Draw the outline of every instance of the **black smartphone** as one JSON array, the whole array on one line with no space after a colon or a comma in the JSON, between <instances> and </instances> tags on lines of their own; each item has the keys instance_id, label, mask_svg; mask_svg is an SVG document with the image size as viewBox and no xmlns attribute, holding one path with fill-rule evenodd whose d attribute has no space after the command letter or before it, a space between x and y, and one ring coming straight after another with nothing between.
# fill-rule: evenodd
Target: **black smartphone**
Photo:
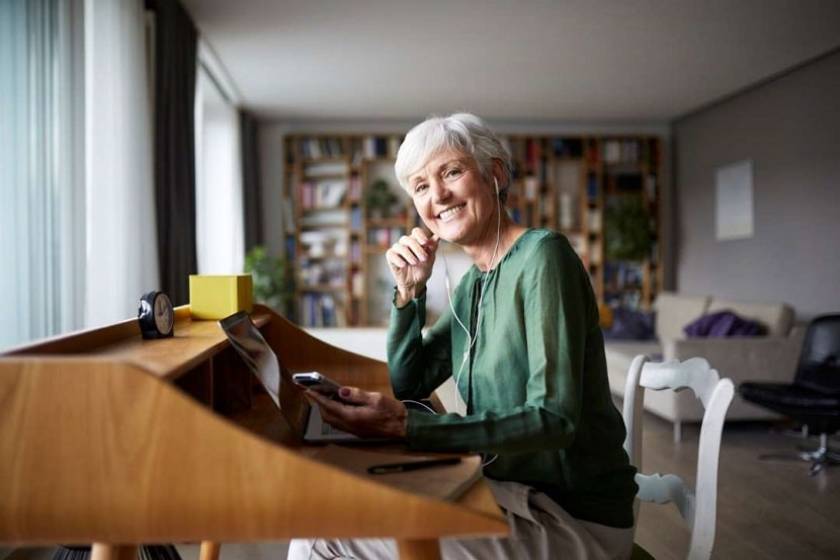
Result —
<instances>
[{"instance_id":1,"label":"black smartphone","mask_svg":"<svg viewBox=\"0 0 840 560\"><path fill-rule=\"evenodd\" d=\"M293 374L292 379L298 385L305 388L314 390L324 395L334 399L339 400L338 391L342 385L329 378L317 372L306 372L302 373L297 373Z\"/></svg>"}]
</instances>

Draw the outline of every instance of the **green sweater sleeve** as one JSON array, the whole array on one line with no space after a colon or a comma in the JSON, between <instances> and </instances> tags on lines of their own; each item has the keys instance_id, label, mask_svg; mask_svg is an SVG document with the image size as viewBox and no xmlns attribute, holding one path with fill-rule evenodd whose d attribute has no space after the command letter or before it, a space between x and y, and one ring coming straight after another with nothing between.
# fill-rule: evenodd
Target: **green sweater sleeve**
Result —
<instances>
[{"instance_id":1,"label":"green sweater sleeve","mask_svg":"<svg viewBox=\"0 0 840 560\"><path fill-rule=\"evenodd\" d=\"M505 409L489 409L464 417L454 414L433 416L409 410L407 429L408 444L411 448L442 451L474 451L508 454L569 447L573 441L580 414L582 397L581 382L586 334L592 317L587 315L593 296L582 264L563 238L550 238L542 241L519 278L516 294L525 331L525 347L501 341L496 344L485 344L486 351L520 353L516 361L522 364L521 371L494 372L497 382L503 384L524 384L526 388L524 403ZM482 332L480 336L493 336L491 330ZM497 320L515 320L515 317L497 317Z\"/></svg>"},{"instance_id":2,"label":"green sweater sleeve","mask_svg":"<svg viewBox=\"0 0 840 560\"><path fill-rule=\"evenodd\" d=\"M425 308L426 302L425 293L401 308L392 306L387 343L387 354L391 383L395 396L399 399L419 399L426 398L451 375L450 342L449 330L450 316L448 311L430 328L425 337L422 336L422 328L425 323Z\"/></svg>"}]
</instances>

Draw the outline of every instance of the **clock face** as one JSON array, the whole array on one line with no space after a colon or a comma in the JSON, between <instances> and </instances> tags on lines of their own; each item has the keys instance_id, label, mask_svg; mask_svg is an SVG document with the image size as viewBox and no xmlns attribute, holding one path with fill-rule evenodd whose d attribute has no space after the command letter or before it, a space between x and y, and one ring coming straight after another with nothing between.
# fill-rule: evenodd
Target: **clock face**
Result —
<instances>
[{"instance_id":1,"label":"clock face","mask_svg":"<svg viewBox=\"0 0 840 560\"><path fill-rule=\"evenodd\" d=\"M155 324L159 332L163 334L167 334L170 333L174 325L174 311L170 300L165 294L161 293L157 295L154 301L154 316Z\"/></svg>"}]
</instances>

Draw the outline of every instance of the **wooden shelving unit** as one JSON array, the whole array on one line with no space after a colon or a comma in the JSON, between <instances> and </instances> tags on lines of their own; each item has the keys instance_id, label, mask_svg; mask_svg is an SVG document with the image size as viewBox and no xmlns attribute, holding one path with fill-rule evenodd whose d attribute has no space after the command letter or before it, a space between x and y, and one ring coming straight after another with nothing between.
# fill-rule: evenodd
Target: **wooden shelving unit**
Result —
<instances>
[{"instance_id":1,"label":"wooden shelving unit","mask_svg":"<svg viewBox=\"0 0 840 560\"><path fill-rule=\"evenodd\" d=\"M608 136L506 135L503 139L512 155L513 179L507 205L512 218L525 226L551 228L565 234L586 265L599 303L647 310L662 286L660 211L661 171L661 141L657 137L632 135ZM377 261L397 238L418 224L415 211L393 177L393 163L401 138L394 135L305 134L288 136L285 140L286 173L284 183L286 205L292 205L286 240L287 253L293 256L297 289L298 323L304 326L350 326L375 325L386 319L368 295L380 291ZM622 262L606 258L605 220L608 208L624 197L640 197L650 216L650 234L654 244L649 257L640 262ZM373 217L365 204L365 191L375 178L385 178L402 198L395 217Z\"/></svg>"},{"instance_id":2,"label":"wooden shelving unit","mask_svg":"<svg viewBox=\"0 0 840 560\"><path fill-rule=\"evenodd\" d=\"M286 250L293 256L297 294L297 322L304 326L354 326L371 324L371 318L369 294L375 281L370 263L372 258L380 258L391 244L413 227L414 221L407 197L400 200L389 217L374 217L365 202L365 189L376 178L384 178L399 198L402 194L392 170L401 137L387 134L355 135L320 134L288 136L285 141L286 173L284 184L286 203L293 205L291 227L287 224ZM318 226L318 221L326 221L331 215L333 219L331 226Z\"/></svg>"}]
</instances>

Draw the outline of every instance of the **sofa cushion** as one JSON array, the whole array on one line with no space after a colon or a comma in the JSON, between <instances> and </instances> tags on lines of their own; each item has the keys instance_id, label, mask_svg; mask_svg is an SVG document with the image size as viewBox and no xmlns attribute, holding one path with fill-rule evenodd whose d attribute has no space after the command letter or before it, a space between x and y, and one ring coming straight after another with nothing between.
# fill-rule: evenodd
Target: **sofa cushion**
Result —
<instances>
[{"instance_id":1,"label":"sofa cushion","mask_svg":"<svg viewBox=\"0 0 840 560\"><path fill-rule=\"evenodd\" d=\"M689 296L681 295L671 292L663 292L658 295L654 306L656 311L656 334L659 339L680 339L685 338L682 328L705 313L710 298L704 296Z\"/></svg>"},{"instance_id":2,"label":"sofa cushion","mask_svg":"<svg viewBox=\"0 0 840 560\"><path fill-rule=\"evenodd\" d=\"M718 311L729 310L746 319L756 321L766 327L768 336L787 336L793 324L794 314L792 308L784 303L753 303L737 302L713 298L706 312L710 313Z\"/></svg>"},{"instance_id":3,"label":"sofa cushion","mask_svg":"<svg viewBox=\"0 0 840 560\"><path fill-rule=\"evenodd\" d=\"M707 313L684 327L684 332L689 338L726 337L761 336L766 334L766 328L761 322L743 318L730 310Z\"/></svg>"}]
</instances>

